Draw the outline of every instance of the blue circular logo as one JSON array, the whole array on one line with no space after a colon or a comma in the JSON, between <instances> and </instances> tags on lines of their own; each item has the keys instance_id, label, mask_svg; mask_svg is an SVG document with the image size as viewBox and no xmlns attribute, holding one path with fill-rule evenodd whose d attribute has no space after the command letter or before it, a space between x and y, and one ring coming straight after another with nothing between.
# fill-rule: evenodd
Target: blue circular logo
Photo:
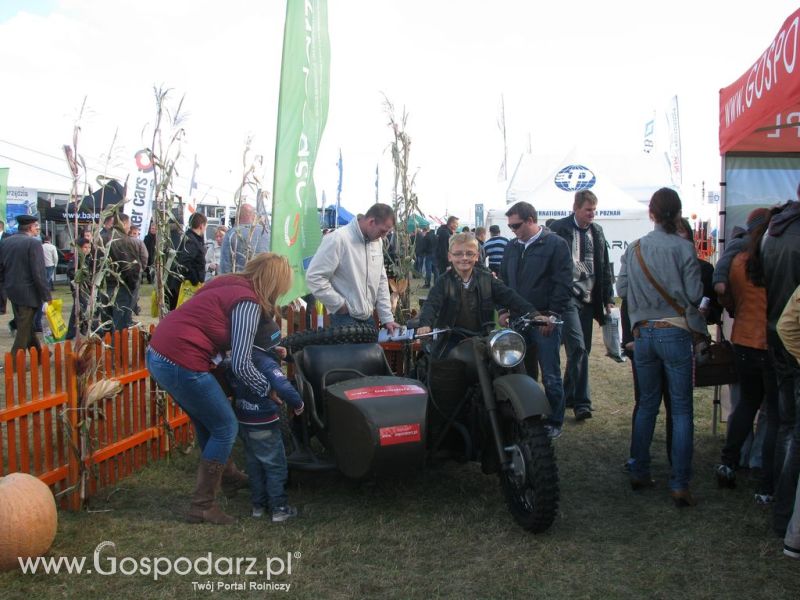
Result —
<instances>
[{"instance_id":1,"label":"blue circular logo","mask_svg":"<svg viewBox=\"0 0 800 600\"><path fill-rule=\"evenodd\" d=\"M570 165L560 170L555 176L554 182L557 187L565 191L578 191L591 188L596 182L596 178L593 172L583 165Z\"/></svg>"}]
</instances>

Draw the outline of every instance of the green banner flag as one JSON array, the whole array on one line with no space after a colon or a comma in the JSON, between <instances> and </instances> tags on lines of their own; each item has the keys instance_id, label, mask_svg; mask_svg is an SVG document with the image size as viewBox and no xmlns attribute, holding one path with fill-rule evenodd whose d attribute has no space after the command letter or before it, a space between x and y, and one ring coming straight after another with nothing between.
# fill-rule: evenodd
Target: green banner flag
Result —
<instances>
[{"instance_id":1,"label":"green banner flag","mask_svg":"<svg viewBox=\"0 0 800 600\"><path fill-rule=\"evenodd\" d=\"M7 193L8 189L7 184L9 168L0 168L0 221L1 219L6 227L7 225Z\"/></svg>"},{"instance_id":2,"label":"green banner flag","mask_svg":"<svg viewBox=\"0 0 800 600\"><path fill-rule=\"evenodd\" d=\"M294 279L292 288L279 302L284 303L307 293L305 271L321 240L321 234L313 172L320 141L327 120L329 84L330 50L327 26L327 0L287 0L287 7L283 47L276 142L271 243L272 251L287 256L293 269Z\"/></svg>"}]
</instances>

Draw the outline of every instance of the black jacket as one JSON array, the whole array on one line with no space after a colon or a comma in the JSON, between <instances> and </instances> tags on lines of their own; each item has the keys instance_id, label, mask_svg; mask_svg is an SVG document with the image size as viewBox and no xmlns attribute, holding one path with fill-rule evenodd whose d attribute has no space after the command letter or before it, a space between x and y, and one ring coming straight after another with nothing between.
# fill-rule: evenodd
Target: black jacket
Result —
<instances>
[{"instance_id":1,"label":"black jacket","mask_svg":"<svg viewBox=\"0 0 800 600\"><path fill-rule=\"evenodd\" d=\"M156 240L156 235L148 232L145 236L143 241L148 252L148 257L147 266L149 267L153 265L155 260Z\"/></svg>"},{"instance_id":2,"label":"black jacket","mask_svg":"<svg viewBox=\"0 0 800 600\"><path fill-rule=\"evenodd\" d=\"M778 320L790 297L800 283L800 202L790 202L777 214L771 220L768 232L762 241L762 251L761 256L767 293L767 307L768 329L774 331Z\"/></svg>"},{"instance_id":3,"label":"black jacket","mask_svg":"<svg viewBox=\"0 0 800 600\"><path fill-rule=\"evenodd\" d=\"M429 293L420 315L420 326L437 327L450 327L455 324L461 309L461 294L462 282L454 270L450 270L439 278ZM473 284L477 290L481 324L494 321L494 312L496 308L504 307L510 309L513 315L517 316L531 311L535 308L527 301L486 270L474 269L473 274Z\"/></svg>"},{"instance_id":4,"label":"black jacket","mask_svg":"<svg viewBox=\"0 0 800 600\"><path fill-rule=\"evenodd\" d=\"M537 311L551 311L561 315L565 310L571 297L572 277L572 260L569 248L565 240L547 229L543 229L540 237L526 249L523 243L518 240L512 240L507 244L501 267L501 279L524 298L533 304Z\"/></svg>"},{"instance_id":5,"label":"black jacket","mask_svg":"<svg viewBox=\"0 0 800 600\"><path fill-rule=\"evenodd\" d=\"M594 251L594 264L595 282L592 291L591 303L593 308L593 315L600 325L605 324L605 306L613 302L614 295L613 284L613 276L611 268L606 240L601 226L593 222L590 226ZM567 242L570 253L577 228L574 221L574 214L560 219L551 224L550 230L559 235ZM572 285L569 290L572 294Z\"/></svg>"},{"instance_id":6,"label":"black jacket","mask_svg":"<svg viewBox=\"0 0 800 600\"><path fill-rule=\"evenodd\" d=\"M193 285L203 282L205 277L205 256L206 252L205 245L203 238L192 230L188 229L178 245L175 263L177 267L175 270ZM179 288L181 280L171 276L174 285L169 287Z\"/></svg>"},{"instance_id":7,"label":"black jacket","mask_svg":"<svg viewBox=\"0 0 800 600\"><path fill-rule=\"evenodd\" d=\"M436 236L436 249L434 254L439 271L440 274L445 272L449 265L448 253L449 247L449 240L452 235L451 231L445 223L437 229Z\"/></svg>"},{"instance_id":8,"label":"black jacket","mask_svg":"<svg viewBox=\"0 0 800 600\"><path fill-rule=\"evenodd\" d=\"M45 276L44 257L41 240L39 238L22 233L17 233L3 240L0 244L0 285L2 285L8 299L14 304L30 307L40 307L51 300L51 296L48 283Z\"/></svg>"}]
</instances>

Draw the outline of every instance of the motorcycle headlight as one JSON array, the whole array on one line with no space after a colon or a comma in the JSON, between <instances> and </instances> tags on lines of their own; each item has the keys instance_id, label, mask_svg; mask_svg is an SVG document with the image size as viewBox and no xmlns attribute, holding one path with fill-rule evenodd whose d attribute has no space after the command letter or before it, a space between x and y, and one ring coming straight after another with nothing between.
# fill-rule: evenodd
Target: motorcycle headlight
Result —
<instances>
[{"instance_id":1,"label":"motorcycle headlight","mask_svg":"<svg viewBox=\"0 0 800 600\"><path fill-rule=\"evenodd\" d=\"M489 350L494 361L500 366L506 368L516 367L524 358L526 350L526 346L524 338L518 333L512 330L507 329L494 332L489 339Z\"/></svg>"}]
</instances>

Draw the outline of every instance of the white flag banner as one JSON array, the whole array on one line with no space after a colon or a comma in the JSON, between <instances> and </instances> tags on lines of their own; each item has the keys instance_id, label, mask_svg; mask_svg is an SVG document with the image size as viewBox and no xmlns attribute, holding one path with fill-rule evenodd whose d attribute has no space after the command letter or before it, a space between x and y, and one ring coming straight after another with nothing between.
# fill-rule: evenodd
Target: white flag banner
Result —
<instances>
[{"instance_id":1,"label":"white flag banner","mask_svg":"<svg viewBox=\"0 0 800 600\"><path fill-rule=\"evenodd\" d=\"M130 216L131 225L138 225L140 229L140 237L143 238L148 232L153 210L155 178L153 165L150 152L145 149L137 151L134 157L135 165L128 182L124 212Z\"/></svg>"},{"instance_id":2,"label":"white flag banner","mask_svg":"<svg viewBox=\"0 0 800 600\"><path fill-rule=\"evenodd\" d=\"M681 145L678 105L677 95L672 98L669 108L666 113L668 128L669 144L666 157L670 167L670 172L673 185L678 186L682 185L682 168Z\"/></svg>"}]
</instances>

